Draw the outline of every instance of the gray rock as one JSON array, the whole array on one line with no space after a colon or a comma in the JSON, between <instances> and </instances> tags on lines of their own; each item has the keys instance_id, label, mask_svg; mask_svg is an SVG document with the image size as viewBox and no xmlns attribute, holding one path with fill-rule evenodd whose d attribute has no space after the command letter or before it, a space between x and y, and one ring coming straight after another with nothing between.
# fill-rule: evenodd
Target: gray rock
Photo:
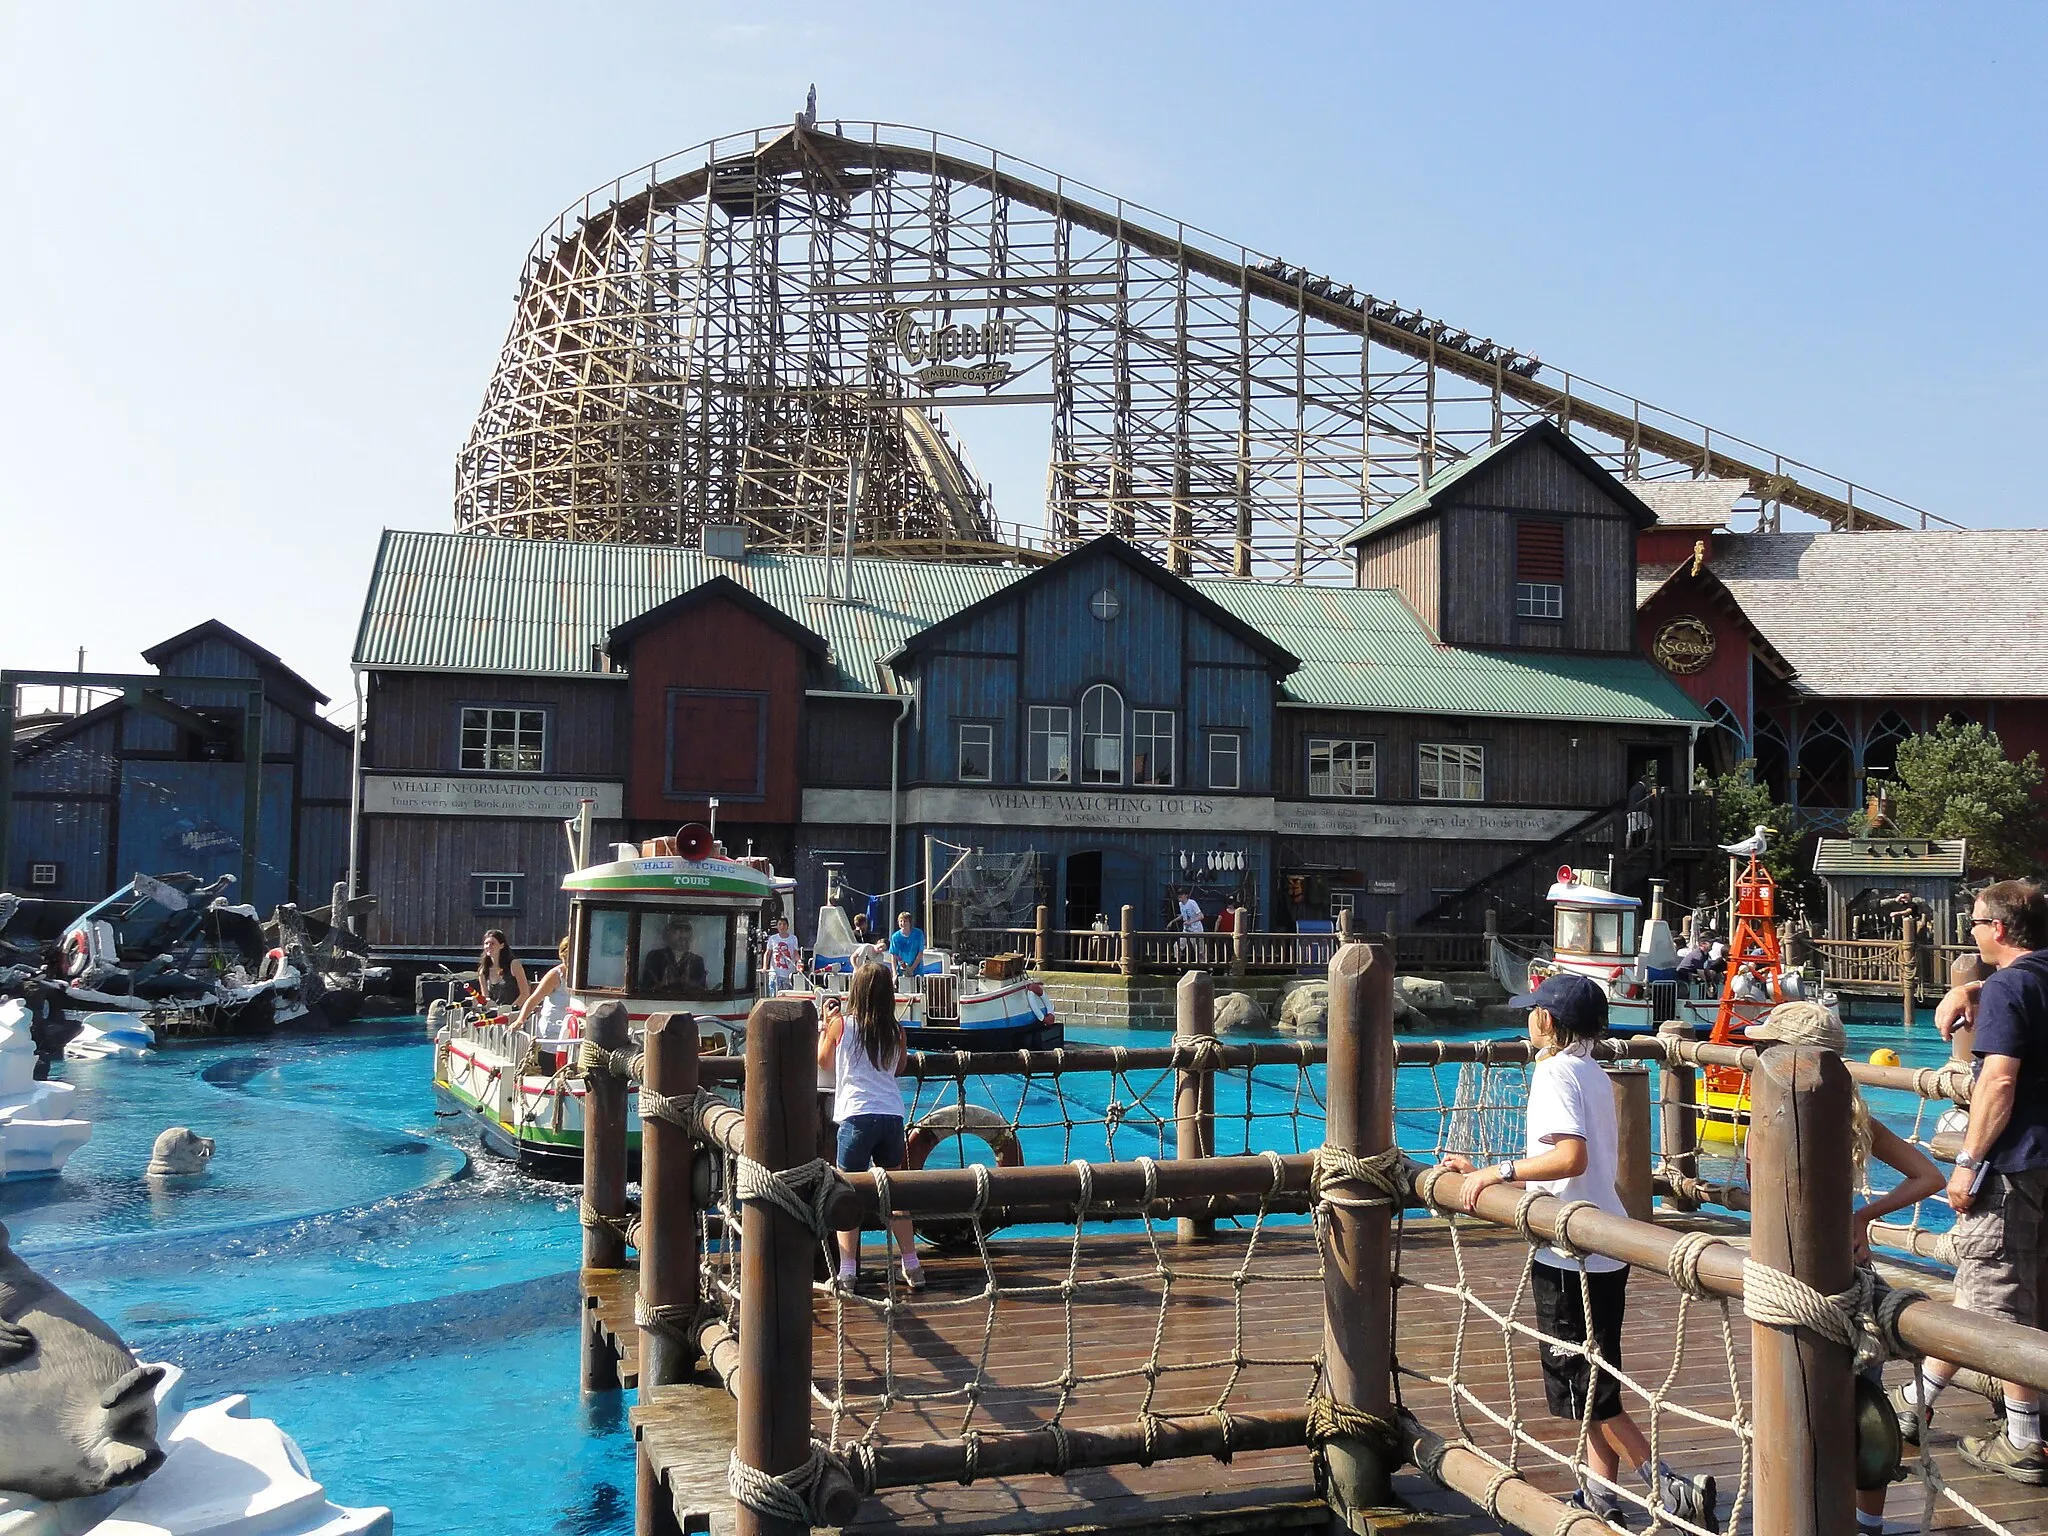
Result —
<instances>
[{"instance_id":1,"label":"gray rock","mask_svg":"<svg viewBox=\"0 0 2048 1536\"><path fill-rule=\"evenodd\" d=\"M1282 1032L1300 1035L1320 1035L1328 1033L1329 990L1327 981L1309 980L1292 984L1282 999L1278 1027Z\"/></svg>"},{"instance_id":2,"label":"gray rock","mask_svg":"<svg viewBox=\"0 0 2048 1536\"><path fill-rule=\"evenodd\" d=\"M1257 1000L1245 993L1231 992L1218 995L1215 1000L1214 1011L1215 1028L1218 1035L1262 1031L1269 1027L1268 1015Z\"/></svg>"},{"instance_id":3,"label":"gray rock","mask_svg":"<svg viewBox=\"0 0 2048 1536\"><path fill-rule=\"evenodd\" d=\"M1453 995L1447 983L1434 978L1410 976L1396 976L1395 981L1396 997L1413 1008L1442 1007L1452 1006Z\"/></svg>"},{"instance_id":4,"label":"gray rock","mask_svg":"<svg viewBox=\"0 0 2048 1536\"><path fill-rule=\"evenodd\" d=\"M4 1226L0 1226L0 1487L51 1501L92 1496L144 1479L163 1462L165 1453L156 1440L157 1414L154 1393L164 1368L140 1365L109 1326L61 1292L12 1253Z\"/></svg>"},{"instance_id":5,"label":"gray rock","mask_svg":"<svg viewBox=\"0 0 2048 1536\"><path fill-rule=\"evenodd\" d=\"M146 1170L147 1176L195 1176L204 1173L215 1149L214 1139L198 1136L187 1127L172 1127L161 1132L155 1141L150 1162Z\"/></svg>"}]
</instances>

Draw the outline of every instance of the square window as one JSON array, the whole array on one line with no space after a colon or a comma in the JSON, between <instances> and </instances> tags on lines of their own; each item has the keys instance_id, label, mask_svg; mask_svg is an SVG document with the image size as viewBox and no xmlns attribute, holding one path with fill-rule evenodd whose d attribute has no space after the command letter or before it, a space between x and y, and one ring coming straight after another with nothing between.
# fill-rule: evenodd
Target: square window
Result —
<instances>
[{"instance_id":1,"label":"square window","mask_svg":"<svg viewBox=\"0 0 2048 1536\"><path fill-rule=\"evenodd\" d=\"M57 862L32 862L29 866L28 882L31 887L54 887L59 883L60 871Z\"/></svg>"},{"instance_id":2,"label":"square window","mask_svg":"<svg viewBox=\"0 0 2048 1536\"><path fill-rule=\"evenodd\" d=\"M1175 783L1175 717L1173 711L1137 710L1133 712L1133 782L1139 785L1168 788Z\"/></svg>"},{"instance_id":3,"label":"square window","mask_svg":"<svg viewBox=\"0 0 2048 1536\"><path fill-rule=\"evenodd\" d=\"M472 875L473 910L480 915L495 915L516 914L522 910L524 875L517 873L500 872L496 873L477 873Z\"/></svg>"},{"instance_id":4,"label":"square window","mask_svg":"<svg viewBox=\"0 0 2048 1536\"><path fill-rule=\"evenodd\" d=\"M460 720L460 767L466 771L541 773L545 768L546 710L485 707L463 707Z\"/></svg>"},{"instance_id":5,"label":"square window","mask_svg":"<svg viewBox=\"0 0 2048 1536\"><path fill-rule=\"evenodd\" d=\"M993 752L993 727L984 723L961 723L958 728L958 746L957 777L961 782L989 782L992 778Z\"/></svg>"},{"instance_id":6,"label":"square window","mask_svg":"<svg viewBox=\"0 0 2048 1536\"><path fill-rule=\"evenodd\" d=\"M1484 798L1484 747L1476 745L1454 744L1423 744L1418 750L1418 798L1477 802Z\"/></svg>"},{"instance_id":7,"label":"square window","mask_svg":"<svg viewBox=\"0 0 2048 1536\"><path fill-rule=\"evenodd\" d=\"M1028 751L1027 778L1034 783L1066 784L1071 782L1071 709L1066 706L1033 705L1028 709Z\"/></svg>"},{"instance_id":8,"label":"square window","mask_svg":"<svg viewBox=\"0 0 2048 1536\"><path fill-rule=\"evenodd\" d=\"M1376 747L1370 740L1311 738L1309 742L1309 795L1314 796L1365 798L1376 796Z\"/></svg>"},{"instance_id":9,"label":"square window","mask_svg":"<svg viewBox=\"0 0 2048 1536\"><path fill-rule=\"evenodd\" d=\"M1563 616L1563 588L1561 584L1549 583L1521 582L1517 584L1516 612L1518 618L1541 620L1561 620Z\"/></svg>"},{"instance_id":10,"label":"square window","mask_svg":"<svg viewBox=\"0 0 2048 1536\"><path fill-rule=\"evenodd\" d=\"M1224 790L1242 789L1241 736L1238 732L1219 731L1208 734L1208 784L1211 789Z\"/></svg>"}]
</instances>

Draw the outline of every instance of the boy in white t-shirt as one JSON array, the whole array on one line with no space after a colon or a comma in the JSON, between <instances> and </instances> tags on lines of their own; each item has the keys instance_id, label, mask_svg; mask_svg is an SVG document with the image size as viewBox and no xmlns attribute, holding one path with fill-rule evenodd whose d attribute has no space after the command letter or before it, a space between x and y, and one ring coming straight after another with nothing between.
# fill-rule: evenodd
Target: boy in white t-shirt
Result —
<instances>
[{"instance_id":1,"label":"boy in white t-shirt","mask_svg":"<svg viewBox=\"0 0 2048 1536\"><path fill-rule=\"evenodd\" d=\"M771 994L791 990L801 966L801 949L791 931L789 918L780 916L776 921L775 931L766 941L764 957L769 974Z\"/></svg>"},{"instance_id":2,"label":"boy in white t-shirt","mask_svg":"<svg viewBox=\"0 0 2048 1536\"><path fill-rule=\"evenodd\" d=\"M1607 1028L1607 997L1592 981L1575 973L1561 972L1548 976L1534 992L1511 999L1511 1006L1530 1008L1528 1030L1537 1054L1529 1082L1525 1157L1475 1170L1465 1157L1446 1157L1445 1165L1466 1174L1463 1193L1469 1210L1481 1191L1495 1183L1521 1183L1566 1202L1585 1200L1614 1215L1627 1215L1615 1187L1618 1139L1612 1087L1591 1052ZM1619 1383L1608 1370L1596 1372L1579 1348L1589 1337L1603 1364L1619 1371L1628 1273L1624 1263L1595 1254L1577 1261L1555 1247L1544 1247L1536 1255L1531 1280L1539 1332L1568 1343L1540 1347L1547 1406L1557 1417L1581 1420L1592 1402L1586 1453L1592 1473L1609 1483L1619 1483L1623 1465L1632 1468L1662 1508L1704 1529L1715 1529L1717 1493L1713 1477L1684 1477L1660 1463L1653 1467L1647 1438L1622 1406ZM1626 1529L1623 1503L1610 1489L1590 1481L1573 1502Z\"/></svg>"}]
</instances>

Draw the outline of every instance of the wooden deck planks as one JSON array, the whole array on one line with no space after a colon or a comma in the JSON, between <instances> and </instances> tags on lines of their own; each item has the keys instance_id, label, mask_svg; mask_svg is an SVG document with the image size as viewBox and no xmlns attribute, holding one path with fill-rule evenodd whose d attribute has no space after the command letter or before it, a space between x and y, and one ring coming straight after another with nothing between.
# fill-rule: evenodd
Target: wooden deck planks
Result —
<instances>
[{"instance_id":1,"label":"wooden deck planks","mask_svg":"<svg viewBox=\"0 0 2048 1536\"><path fill-rule=\"evenodd\" d=\"M1145 1406L1155 1335L1161 1367L1149 1406L1163 1416L1207 1412L1226 1394L1233 1411L1294 1407L1306 1400L1322 1335L1322 1299L1311 1236L1300 1227L1267 1231L1249 1285L1240 1336L1229 1276L1243 1258L1244 1236L1228 1229L1207 1249L1160 1248L1176 1275L1162 1330L1154 1254L1141 1237L1089 1235L1074 1279L1118 1278L1109 1286L1081 1285L1070 1312L1075 1373L1114 1379L1077 1383L1063 1422L1075 1427L1133 1422ZM1140 1525L1204 1536L1307 1527L1321 1521L1304 1451L1242 1453L1229 1466L1207 1459L887 1491L868 1501L849 1531L938 1528L960 1533L1088 1531ZM821 1392L849 1399L839 1438L857 1438L871 1427L887 1359L898 1397L875 1425L876 1439L898 1443L957 1437L968 1422L966 1388L980 1370L988 1311L979 1259L928 1258L931 1289L915 1299L898 1290L893 1335L875 1307L818 1296L814 1372ZM1001 1292L973 1426L987 1435L1049 1423L1069 1356L1068 1311L1056 1289L1069 1273L1070 1241L1016 1238L991 1245ZM1682 1298L1667 1282L1641 1275L1632 1283L1623 1367L1648 1390L1669 1383L1669 1400L1726 1418L1732 1401L1718 1305L1696 1302L1685 1308L1687 1349L1673 1372ZM1430 1225L1409 1230L1397 1299L1397 1355L1407 1371L1446 1374L1458 1343L1459 1301L1423 1287L1453 1282L1454 1257L1441 1229ZM2018 1536L2048 1536L2048 1493L1968 1469L1954 1453L1954 1437L1989 1419L1982 1400L1951 1391L1934 1444L1943 1477ZM636 1430L657 1466L674 1468L678 1508L705 1504L704 1436L714 1431L699 1388L664 1388L634 1412ZM1662 1414L1657 1448L1674 1466L1720 1479L1725 1512L1740 1476L1740 1451L1731 1433ZM1514 1234L1468 1228L1463 1241L1467 1276L1479 1296L1506 1311L1528 1249ZM1489 1404L1507 1413L1510 1363L1499 1328L1475 1312L1468 1316L1458 1374ZM1569 1455L1577 1426L1547 1416L1534 1345L1519 1337L1513 1344L1514 1386L1526 1430ZM595 1324L632 1351L632 1271L586 1273L585 1296ZM1461 1432L1447 1390L1408 1375L1401 1384L1406 1407L1433 1430L1454 1438ZM1520 1461L1533 1484L1562 1497L1573 1487L1569 1472L1524 1447ZM1419 1507L1455 1511L1461 1503L1409 1471L1401 1479L1403 1494ZM1504 1456L1509 1436L1469 1409L1465 1426L1475 1444ZM1736 1309L1731 1323L1739 1381L1749 1391L1748 1324ZM1891 1519L1917 1520L1920 1495L1916 1482L1893 1489ZM1971 1529L1961 1510L1942 1504L1936 1529ZM845 1306L844 1349L835 1349L834 1305ZM814 1413L820 1436L834 1427L822 1403ZM1471 1513L1453 1529L1491 1529ZM1229 1383L1240 1342L1248 1362ZM1635 1400L1630 1407L1647 1431L1650 1417ZM862 1293L880 1297L879 1276ZM1526 1296L1518 1317L1534 1321Z\"/></svg>"}]
</instances>

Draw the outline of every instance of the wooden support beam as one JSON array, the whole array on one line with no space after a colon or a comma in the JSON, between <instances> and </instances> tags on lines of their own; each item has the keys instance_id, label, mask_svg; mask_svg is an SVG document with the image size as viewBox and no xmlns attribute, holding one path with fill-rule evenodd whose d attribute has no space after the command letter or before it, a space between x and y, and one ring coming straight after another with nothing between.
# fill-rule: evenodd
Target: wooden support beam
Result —
<instances>
[{"instance_id":1,"label":"wooden support beam","mask_svg":"<svg viewBox=\"0 0 2048 1536\"><path fill-rule=\"evenodd\" d=\"M619 1270L626 1264L626 1242L616 1225L626 1217L627 1157L626 1082L604 1067L587 1075L582 1103L584 1154L582 1201L586 1209L582 1261L584 1270ZM618 1360L587 1315L581 1350L581 1385L586 1392L619 1390ZM624 1051L629 1045L629 1015L623 1002L607 1001L591 1011L584 1023L585 1040L607 1051Z\"/></svg>"},{"instance_id":2,"label":"wooden support beam","mask_svg":"<svg viewBox=\"0 0 2048 1536\"><path fill-rule=\"evenodd\" d=\"M1215 1085L1212 1071L1188 1065L1176 1073L1176 1159L1189 1162L1213 1156L1215 1149ZM1214 1040L1214 978L1206 971L1186 972L1176 989L1176 1036L1178 1041ZM1215 1220L1186 1216L1177 1221L1177 1241L1182 1244L1195 1244L1214 1237Z\"/></svg>"}]
</instances>

